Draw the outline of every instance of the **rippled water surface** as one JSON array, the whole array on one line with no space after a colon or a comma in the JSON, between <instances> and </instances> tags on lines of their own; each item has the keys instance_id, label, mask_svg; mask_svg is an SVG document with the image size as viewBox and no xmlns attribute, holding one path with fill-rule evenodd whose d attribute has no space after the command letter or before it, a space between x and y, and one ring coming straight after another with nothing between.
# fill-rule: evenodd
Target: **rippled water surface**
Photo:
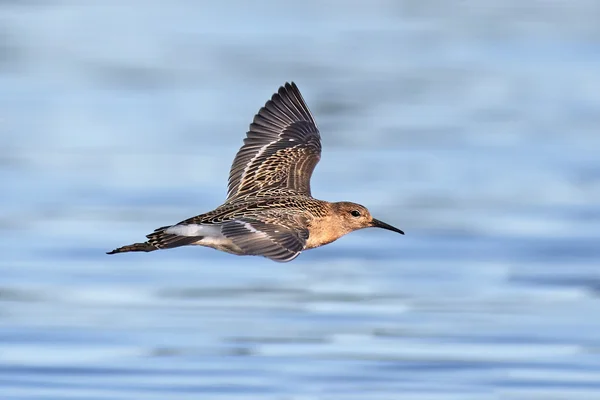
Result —
<instances>
[{"instance_id":1,"label":"rippled water surface","mask_svg":"<svg viewBox=\"0 0 600 400\"><path fill-rule=\"evenodd\" d=\"M0 97L0 391L2 399L213 399L334 400L600 399L600 30L597 1L364 1L246 2L70 1L1 2ZM230 163L255 112L285 80L296 80L320 125L324 151L313 178L313 194L321 199L354 201L367 205L376 217L406 230L406 237L375 229L355 232L326 247L304 253L291 264L278 264L262 258L237 257L203 248L185 248L147 254L104 255L106 250L139 240L156 228L214 208L224 199Z\"/></svg>"}]
</instances>

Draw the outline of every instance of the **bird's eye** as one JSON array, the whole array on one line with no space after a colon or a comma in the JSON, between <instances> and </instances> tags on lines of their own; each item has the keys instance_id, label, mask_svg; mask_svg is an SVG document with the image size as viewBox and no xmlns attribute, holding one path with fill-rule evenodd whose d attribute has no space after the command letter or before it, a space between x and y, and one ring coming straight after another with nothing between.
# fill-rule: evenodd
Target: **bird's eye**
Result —
<instances>
[{"instance_id":1,"label":"bird's eye","mask_svg":"<svg viewBox=\"0 0 600 400\"><path fill-rule=\"evenodd\" d=\"M359 217L361 215L359 211L355 210L353 210L352 212L351 210L351 215L354 217Z\"/></svg>"}]
</instances>

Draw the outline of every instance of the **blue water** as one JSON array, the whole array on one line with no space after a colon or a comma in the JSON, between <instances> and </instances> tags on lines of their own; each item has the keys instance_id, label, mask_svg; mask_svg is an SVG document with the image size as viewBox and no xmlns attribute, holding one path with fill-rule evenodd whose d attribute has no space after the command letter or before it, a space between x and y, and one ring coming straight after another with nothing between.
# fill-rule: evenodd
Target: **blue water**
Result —
<instances>
[{"instance_id":1,"label":"blue water","mask_svg":"<svg viewBox=\"0 0 600 400\"><path fill-rule=\"evenodd\" d=\"M515 400L600 399L600 33L598 5L590 1L405 1L205 2L130 1L1 2L0 63L0 399L110 399L437 400L504 399ZM293 262L281 265L262 258L238 257L199 247L144 254L104 255L106 250L141 239L155 228L211 209L224 200L230 163L255 112L285 80L298 83L322 130L323 155L313 177L313 195L326 200L350 200L367 205L375 216L406 231L406 237L375 229L355 232L326 247L306 252Z\"/></svg>"}]
</instances>

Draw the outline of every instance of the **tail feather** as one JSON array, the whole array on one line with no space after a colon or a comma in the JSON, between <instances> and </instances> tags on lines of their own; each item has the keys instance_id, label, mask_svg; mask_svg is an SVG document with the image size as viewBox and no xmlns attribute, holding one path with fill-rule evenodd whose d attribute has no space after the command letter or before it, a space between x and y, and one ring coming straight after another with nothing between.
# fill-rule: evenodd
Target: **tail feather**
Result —
<instances>
[{"instance_id":1,"label":"tail feather","mask_svg":"<svg viewBox=\"0 0 600 400\"><path fill-rule=\"evenodd\" d=\"M107 254L114 254L126 252L148 252L153 251L159 249L157 247L147 242L142 243L136 243L129 245L123 246L106 253Z\"/></svg>"},{"instance_id":2,"label":"tail feather","mask_svg":"<svg viewBox=\"0 0 600 400\"><path fill-rule=\"evenodd\" d=\"M128 252L149 252L161 249L168 249L188 245L196 242L202 239L202 236L180 236L166 233L165 230L171 226L166 226L157 229L151 234L147 235L148 241L143 243L136 243L129 245L120 247L107 253L108 254L114 254Z\"/></svg>"}]
</instances>

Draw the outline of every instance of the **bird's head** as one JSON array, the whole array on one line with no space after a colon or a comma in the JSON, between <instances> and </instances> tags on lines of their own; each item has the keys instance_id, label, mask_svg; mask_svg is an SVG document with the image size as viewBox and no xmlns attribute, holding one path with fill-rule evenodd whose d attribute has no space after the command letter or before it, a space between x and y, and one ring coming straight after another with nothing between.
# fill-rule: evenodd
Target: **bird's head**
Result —
<instances>
[{"instance_id":1,"label":"bird's head","mask_svg":"<svg viewBox=\"0 0 600 400\"><path fill-rule=\"evenodd\" d=\"M338 202L333 204L334 210L343 229L348 233L360 229L371 227L376 227L385 229L399 233L404 235L403 231L388 224L374 218L372 216L367 208L359 204L348 202Z\"/></svg>"}]
</instances>

